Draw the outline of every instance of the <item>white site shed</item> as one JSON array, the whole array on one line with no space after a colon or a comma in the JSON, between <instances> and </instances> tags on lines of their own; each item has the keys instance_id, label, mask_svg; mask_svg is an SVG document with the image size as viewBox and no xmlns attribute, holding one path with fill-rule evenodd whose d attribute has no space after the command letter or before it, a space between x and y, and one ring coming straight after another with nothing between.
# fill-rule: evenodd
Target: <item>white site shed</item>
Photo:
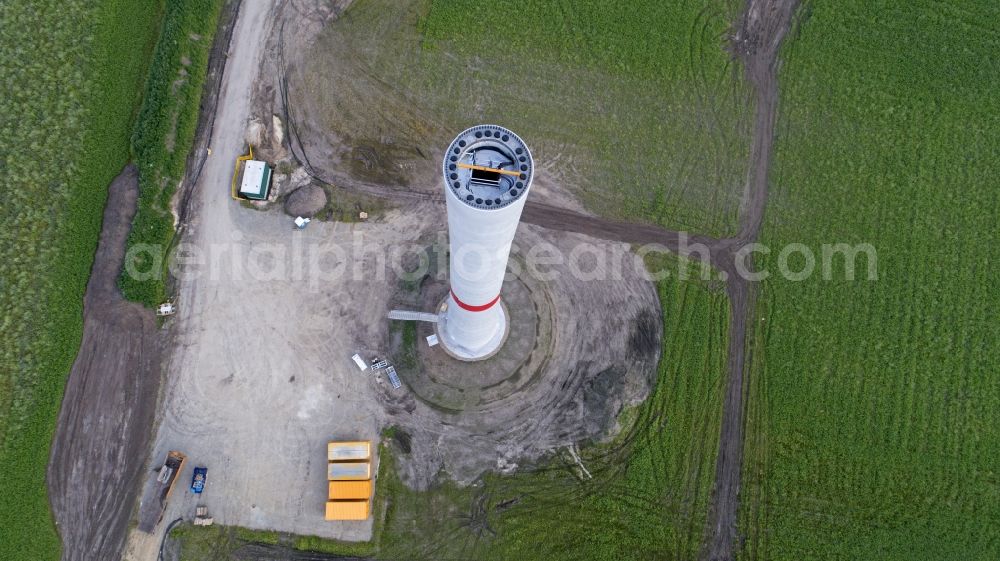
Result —
<instances>
[{"instance_id":1,"label":"white site shed","mask_svg":"<svg viewBox=\"0 0 1000 561\"><path fill-rule=\"evenodd\" d=\"M271 179L271 169L264 161L249 160L245 162L240 190L239 191L240 195L248 199L257 200L266 200L268 195Z\"/></svg>"}]
</instances>

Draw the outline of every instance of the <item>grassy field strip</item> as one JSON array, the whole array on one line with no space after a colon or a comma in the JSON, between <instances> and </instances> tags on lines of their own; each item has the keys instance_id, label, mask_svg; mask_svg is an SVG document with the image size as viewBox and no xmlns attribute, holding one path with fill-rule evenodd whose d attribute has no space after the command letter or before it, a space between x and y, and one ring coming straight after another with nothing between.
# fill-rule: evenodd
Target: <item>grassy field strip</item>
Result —
<instances>
[{"instance_id":1,"label":"grassy field strip","mask_svg":"<svg viewBox=\"0 0 1000 561\"><path fill-rule=\"evenodd\" d=\"M0 88L0 131L5 139L0 148L0 166L9 185L2 208L2 227L0 313L4 334L0 347L0 465L4 466L0 486L0 560L57 560L61 546L51 519L44 478L55 421L67 373L76 354L82 331L82 298L97 241L107 186L129 159L128 139L152 48L158 32L159 2L144 5L112 0L98 2L34 0L30 2L12 0L0 10L0 71L5 77Z\"/></svg>"},{"instance_id":2,"label":"grassy field strip","mask_svg":"<svg viewBox=\"0 0 1000 561\"><path fill-rule=\"evenodd\" d=\"M590 1L519 1L517 9L471 1L398 3L385 0L365 0L357 2L320 37L302 78L322 128L336 132L379 163L373 167L345 157L354 174L373 180L406 182L392 163L416 157L427 143L448 143L453 132L478 121L500 122L518 132L530 144L537 161L544 163L541 176L562 184L599 213L712 234L733 232L746 169L748 116L745 92L724 50L724 35L737 5L726 0L692 0L668 4L653 2L624 4ZM499 24L497 33L484 32Z\"/></svg>"},{"instance_id":3,"label":"grassy field strip","mask_svg":"<svg viewBox=\"0 0 1000 561\"><path fill-rule=\"evenodd\" d=\"M172 197L184 174L187 157L193 145L210 52L224 0L167 0L161 38L156 47L138 121L132 137L132 150L140 175L141 198L128 243L130 248L143 244L166 251L174 239L174 222L170 206ZM120 284L126 297L153 307L165 299L165 262L158 263L146 253L138 253L137 270L151 273L138 279L123 273Z\"/></svg>"},{"instance_id":4,"label":"grassy field strip","mask_svg":"<svg viewBox=\"0 0 1000 561\"><path fill-rule=\"evenodd\" d=\"M994 559L1000 557L1000 483L994 459L1000 456L1000 380L1000 346L993 317L1000 297L989 283L1000 251L996 244L1000 140L1000 70L989 62L1000 49L1000 35L987 24L1000 22L1000 7L991 2L969 2L961 6L926 2L813 4L801 32L787 46L782 74L782 112L765 240L772 248L800 241L818 252L821 243L872 243L878 251L879 280L846 282L842 265L835 270L841 280L823 281L818 274L799 284L772 277L764 286L767 327L757 335L758 356L767 361L753 366L742 526L750 537L744 557L756 559Z\"/></svg>"}]
</instances>

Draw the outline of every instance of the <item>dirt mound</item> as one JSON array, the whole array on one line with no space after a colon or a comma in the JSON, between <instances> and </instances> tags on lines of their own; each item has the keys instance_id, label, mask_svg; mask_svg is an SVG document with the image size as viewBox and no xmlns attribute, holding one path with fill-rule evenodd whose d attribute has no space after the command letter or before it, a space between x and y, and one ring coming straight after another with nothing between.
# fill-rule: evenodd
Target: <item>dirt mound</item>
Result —
<instances>
[{"instance_id":1,"label":"dirt mound","mask_svg":"<svg viewBox=\"0 0 1000 561\"><path fill-rule=\"evenodd\" d=\"M260 120L255 118L249 122L245 136L245 141L252 146L259 146L263 144L267 133L266 127L264 125Z\"/></svg>"},{"instance_id":2,"label":"dirt mound","mask_svg":"<svg viewBox=\"0 0 1000 561\"><path fill-rule=\"evenodd\" d=\"M293 216L312 217L326 206L328 199L326 193L321 187L314 185L308 185L296 190L287 197L285 204L285 212Z\"/></svg>"}]
</instances>

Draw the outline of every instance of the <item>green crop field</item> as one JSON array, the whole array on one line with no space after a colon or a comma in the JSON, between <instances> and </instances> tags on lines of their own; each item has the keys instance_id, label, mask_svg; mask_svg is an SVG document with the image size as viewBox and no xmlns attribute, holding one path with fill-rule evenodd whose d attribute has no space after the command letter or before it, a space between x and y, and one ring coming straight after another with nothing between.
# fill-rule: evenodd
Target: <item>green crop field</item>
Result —
<instances>
[{"instance_id":1,"label":"green crop field","mask_svg":"<svg viewBox=\"0 0 1000 561\"><path fill-rule=\"evenodd\" d=\"M996 289L1000 161L1000 33L1000 4L985 0L956 4L929 1L816 3L806 7L808 18L784 49L780 126L764 240L774 250L789 242L804 243L818 253L823 243L870 243L877 249L878 281L866 281L863 257L857 281L845 281L842 266L834 269L840 280L822 281L819 273L800 283L772 277L764 285L757 360L752 379L741 525L748 537L743 559L964 560L1000 558L1000 337L996 323L1000 292Z\"/></svg>"},{"instance_id":2,"label":"green crop field","mask_svg":"<svg viewBox=\"0 0 1000 561\"><path fill-rule=\"evenodd\" d=\"M489 120L509 127L526 139L538 160L548 162L538 180L574 194L596 213L719 235L732 233L745 175L749 133L747 92L724 46L728 25L743 3L726 0L688 0L679 2L519 1L516 8L471 0L398 2L391 0L360 0L326 29L290 79L294 106L304 108L299 128L323 137L333 132L344 141L343 165L365 180L406 183L405 163L427 156L421 146L447 144L458 129Z\"/></svg>"},{"instance_id":3,"label":"green crop field","mask_svg":"<svg viewBox=\"0 0 1000 561\"><path fill-rule=\"evenodd\" d=\"M5 3L0 13L0 72L5 78L0 86L0 165L9 189L5 189L2 216L0 316L4 336L0 346L0 516L0 560L57 559L61 545L52 521L45 485L46 464L66 377L78 349L81 335L83 295L97 242L108 184L133 156L139 166L143 190L137 241L168 239L172 221L162 213L150 219L151 209L165 209L171 186L179 176L192 141L207 57L222 0L171 0L141 4L110 0L98 2L17 1ZM162 289L157 285L129 295L151 303Z\"/></svg>"},{"instance_id":4,"label":"green crop field","mask_svg":"<svg viewBox=\"0 0 1000 561\"><path fill-rule=\"evenodd\" d=\"M392 466L406 458L394 445L383 449L376 496L374 540L371 544L348 544L315 538L287 536L274 540L293 547L350 555L374 555L378 558L435 559L584 559L603 560L694 559L702 545L715 470L727 341L728 301L724 294L702 282L667 280L658 283L664 318L663 353L653 394L642 404L621 414L622 432L611 442L582 448L581 459L593 478L588 480L564 452L511 476L487 475L480 484L461 489L446 481L425 492L413 492L399 481ZM262 541L252 536L189 528L176 535L192 561L203 551L225 551L227 555L247 541Z\"/></svg>"},{"instance_id":5,"label":"green crop field","mask_svg":"<svg viewBox=\"0 0 1000 561\"><path fill-rule=\"evenodd\" d=\"M48 453L66 376L75 356L81 336L83 294L96 245L108 185L129 159L129 134L158 29L160 15L157 1L149 5L113 0L86 2L79 0L11 0L0 9L0 129L0 168L4 176L0 253L0 322L0 446L0 560L55 560L61 547L51 517L44 483Z\"/></svg>"}]
</instances>

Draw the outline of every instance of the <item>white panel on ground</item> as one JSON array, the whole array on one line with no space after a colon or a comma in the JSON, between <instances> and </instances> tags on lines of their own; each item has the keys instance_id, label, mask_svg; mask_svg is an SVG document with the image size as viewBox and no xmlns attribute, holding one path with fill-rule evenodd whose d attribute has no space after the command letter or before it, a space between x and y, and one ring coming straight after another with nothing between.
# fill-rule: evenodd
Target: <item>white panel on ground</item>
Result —
<instances>
[{"instance_id":1,"label":"white panel on ground","mask_svg":"<svg viewBox=\"0 0 1000 561\"><path fill-rule=\"evenodd\" d=\"M351 357L360 370L365 371L368 367L368 366L359 354L355 354Z\"/></svg>"}]
</instances>

